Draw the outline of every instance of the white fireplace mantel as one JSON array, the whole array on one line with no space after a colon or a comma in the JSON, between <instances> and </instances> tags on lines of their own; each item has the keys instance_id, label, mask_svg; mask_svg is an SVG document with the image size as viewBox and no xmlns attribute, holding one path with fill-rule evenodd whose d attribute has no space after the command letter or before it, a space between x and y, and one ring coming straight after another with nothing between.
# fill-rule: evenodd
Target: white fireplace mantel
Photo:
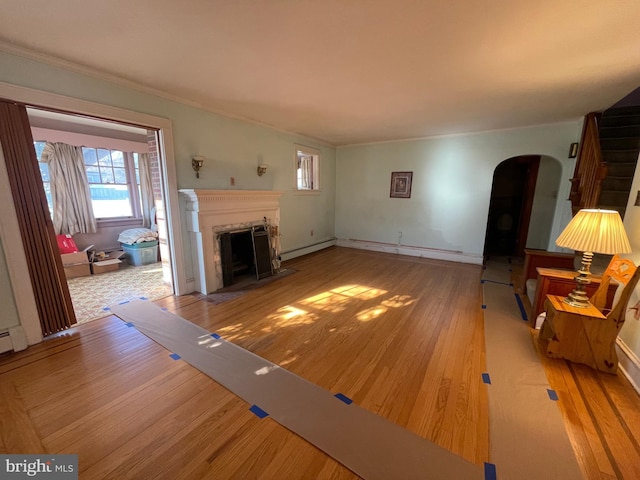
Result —
<instances>
[{"instance_id":1,"label":"white fireplace mantel","mask_svg":"<svg viewBox=\"0 0 640 480\"><path fill-rule=\"evenodd\" d=\"M283 192L277 191L230 190L205 190L183 189L178 191L186 201L186 222L191 241L195 288L199 292L207 294L223 288L218 233L264 224L265 218L268 224L279 228L280 218L280 210L279 199Z\"/></svg>"}]
</instances>

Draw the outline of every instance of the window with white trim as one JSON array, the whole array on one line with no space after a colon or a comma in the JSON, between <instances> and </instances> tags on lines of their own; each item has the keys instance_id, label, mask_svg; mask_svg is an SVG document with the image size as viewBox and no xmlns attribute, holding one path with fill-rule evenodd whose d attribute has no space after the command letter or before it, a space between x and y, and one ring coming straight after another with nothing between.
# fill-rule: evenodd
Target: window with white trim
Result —
<instances>
[{"instance_id":1,"label":"window with white trim","mask_svg":"<svg viewBox=\"0 0 640 480\"><path fill-rule=\"evenodd\" d=\"M103 219L107 220L131 218L142 218L142 212L138 161L139 153L88 147L82 147L86 174L89 184L94 214L97 220ZM49 209L53 216L53 204L51 192L48 164L41 161L42 152L46 144L46 141L34 141L34 145Z\"/></svg>"},{"instance_id":2,"label":"window with white trim","mask_svg":"<svg viewBox=\"0 0 640 480\"><path fill-rule=\"evenodd\" d=\"M320 163L320 151L312 148L299 145L295 145L295 160L296 182L296 189L302 191L312 191L320 189L319 169Z\"/></svg>"},{"instance_id":3,"label":"window with white trim","mask_svg":"<svg viewBox=\"0 0 640 480\"><path fill-rule=\"evenodd\" d=\"M140 197L133 153L90 147L82 147L85 167L89 184L93 208L96 219L131 217L140 218Z\"/></svg>"}]
</instances>

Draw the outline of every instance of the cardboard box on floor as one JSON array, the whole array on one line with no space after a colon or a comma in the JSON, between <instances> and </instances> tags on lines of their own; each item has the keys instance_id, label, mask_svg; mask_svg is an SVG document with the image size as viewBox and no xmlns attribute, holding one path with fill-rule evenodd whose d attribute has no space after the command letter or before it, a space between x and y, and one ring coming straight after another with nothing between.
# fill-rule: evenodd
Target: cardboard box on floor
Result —
<instances>
[{"instance_id":1,"label":"cardboard box on floor","mask_svg":"<svg viewBox=\"0 0 640 480\"><path fill-rule=\"evenodd\" d=\"M102 258L101 260L92 262L91 264L92 274L99 274L118 270L120 266L121 262L120 258L124 255L124 251L116 251L110 253Z\"/></svg>"},{"instance_id":2,"label":"cardboard box on floor","mask_svg":"<svg viewBox=\"0 0 640 480\"><path fill-rule=\"evenodd\" d=\"M91 275L91 271L87 252L86 250L80 252L61 254L62 261L65 273L67 279Z\"/></svg>"}]
</instances>

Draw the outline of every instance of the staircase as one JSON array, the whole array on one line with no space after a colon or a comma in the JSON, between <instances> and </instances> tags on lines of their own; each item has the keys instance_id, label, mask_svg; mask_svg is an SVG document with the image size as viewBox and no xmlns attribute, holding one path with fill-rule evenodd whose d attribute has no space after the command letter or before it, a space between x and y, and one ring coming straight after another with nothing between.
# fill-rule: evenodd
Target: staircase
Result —
<instances>
[{"instance_id":1,"label":"staircase","mask_svg":"<svg viewBox=\"0 0 640 480\"><path fill-rule=\"evenodd\" d=\"M623 219L631 191L632 183L640 150L640 105L631 107L611 108L603 113L599 123L599 135L602 159L607 166L606 175L602 180L600 194L598 202L598 208L617 210Z\"/></svg>"}]
</instances>

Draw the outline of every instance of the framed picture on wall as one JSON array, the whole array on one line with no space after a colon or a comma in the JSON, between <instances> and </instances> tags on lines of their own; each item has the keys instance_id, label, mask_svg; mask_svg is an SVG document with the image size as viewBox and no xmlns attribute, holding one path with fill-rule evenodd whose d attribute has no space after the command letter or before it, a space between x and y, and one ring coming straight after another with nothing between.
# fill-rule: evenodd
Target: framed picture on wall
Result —
<instances>
[{"instance_id":1,"label":"framed picture on wall","mask_svg":"<svg viewBox=\"0 0 640 480\"><path fill-rule=\"evenodd\" d=\"M413 172L392 172L391 176L390 197L395 198L410 198L411 194L412 176Z\"/></svg>"}]
</instances>

